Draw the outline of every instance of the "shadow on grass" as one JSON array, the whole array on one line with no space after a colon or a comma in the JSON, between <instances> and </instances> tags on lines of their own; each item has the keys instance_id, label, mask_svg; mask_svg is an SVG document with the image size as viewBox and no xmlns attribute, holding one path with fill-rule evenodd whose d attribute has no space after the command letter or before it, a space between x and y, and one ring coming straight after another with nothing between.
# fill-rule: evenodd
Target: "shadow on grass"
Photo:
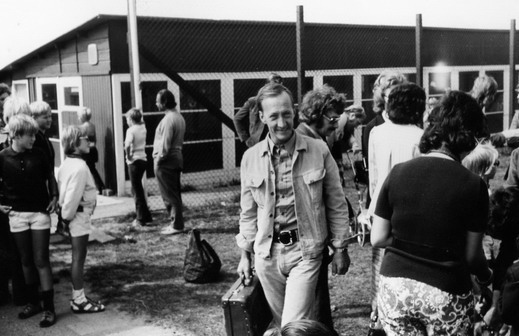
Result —
<instances>
[{"instance_id":1,"label":"shadow on grass","mask_svg":"<svg viewBox=\"0 0 519 336\"><path fill-rule=\"evenodd\" d=\"M181 268L161 266L143 263L139 260L132 260L119 263L107 264L96 266L91 266L85 274L85 280L91 284L91 289L100 296L100 299L109 304L118 304L122 310L135 314L147 313L153 319L157 320L166 318L173 322L177 320L190 320L209 307L219 308L222 296L229 287L229 283L237 280L237 274L229 272L222 272L217 282L205 284L192 284L184 281Z\"/></svg>"}]
</instances>

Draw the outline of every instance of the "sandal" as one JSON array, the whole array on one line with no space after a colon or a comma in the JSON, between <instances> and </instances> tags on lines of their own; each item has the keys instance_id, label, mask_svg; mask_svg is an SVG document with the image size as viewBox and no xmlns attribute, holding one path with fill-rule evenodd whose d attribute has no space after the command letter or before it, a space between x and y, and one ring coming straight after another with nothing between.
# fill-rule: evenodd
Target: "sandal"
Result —
<instances>
[{"instance_id":1,"label":"sandal","mask_svg":"<svg viewBox=\"0 0 519 336\"><path fill-rule=\"evenodd\" d=\"M28 303L18 315L18 318L21 319L26 319L31 317L39 313L43 309L38 305L34 305L36 304Z\"/></svg>"},{"instance_id":2,"label":"sandal","mask_svg":"<svg viewBox=\"0 0 519 336\"><path fill-rule=\"evenodd\" d=\"M70 300L71 309L73 313L79 314L86 313L93 313L102 312L105 310L105 306L99 301L95 301L90 299L91 298L86 297L86 301L81 303L77 303L73 301L75 300Z\"/></svg>"},{"instance_id":3,"label":"sandal","mask_svg":"<svg viewBox=\"0 0 519 336\"><path fill-rule=\"evenodd\" d=\"M46 328L51 326L55 324L56 322L56 315L54 312L48 311L44 311L43 314L42 318L39 323L39 326L42 328Z\"/></svg>"}]
</instances>

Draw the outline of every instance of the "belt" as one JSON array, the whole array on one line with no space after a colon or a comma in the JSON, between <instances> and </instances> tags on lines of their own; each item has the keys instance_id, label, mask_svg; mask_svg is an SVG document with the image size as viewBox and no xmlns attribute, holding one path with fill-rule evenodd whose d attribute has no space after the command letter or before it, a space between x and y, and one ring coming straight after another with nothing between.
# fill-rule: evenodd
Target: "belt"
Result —
<instances>
[{"instance_id":1,"label":"belt","mask_svg":"<svg viewBox=\"0 0 519 336\"><path fill-rule=\"evenodd\" d=\"M286 246L290 246L294 244L299 240L298 229L292 229L294 230L290 230L278 232L274 232L273 238L274 242L280 243Z\"/></svg>"}]
</instances>

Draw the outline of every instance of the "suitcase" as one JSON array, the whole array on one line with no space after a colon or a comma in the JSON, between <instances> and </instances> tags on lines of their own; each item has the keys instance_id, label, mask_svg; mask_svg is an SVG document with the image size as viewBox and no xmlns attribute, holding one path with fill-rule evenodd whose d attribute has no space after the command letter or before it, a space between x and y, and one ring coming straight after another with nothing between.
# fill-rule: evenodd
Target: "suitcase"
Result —
<instances>
[{"instance_id":1,"label":"suitcase","mask_svg":"<svg viewBox=\"0 0 519 336\"><path fill-rule=\"evenodd\" d=\"M240 278L236 281L222 298L222 304L224 312L224 322L227 336L262 336L267 329L272 319L272 315L259 280L255 275L250 286L244 286Z\"/></svg>"}]
</instances>

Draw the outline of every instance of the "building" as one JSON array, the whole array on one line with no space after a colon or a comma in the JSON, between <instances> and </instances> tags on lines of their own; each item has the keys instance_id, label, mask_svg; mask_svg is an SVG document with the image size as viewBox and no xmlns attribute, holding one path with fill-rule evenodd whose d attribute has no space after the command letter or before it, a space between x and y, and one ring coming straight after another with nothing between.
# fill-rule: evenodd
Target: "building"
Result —
<instances>
[{"instance_id":1,"label":"building","mask_svg":"<svg viewBox=\"0 0 519 336\"><path fill-rule=\"evenodd\" d=\"M245 147L237 140L230 121L235 111L262 86L269 73L273 71L283 76L285 85L296 93L296 23L203 20L147 17L138 17L138 29L143 109L148 132L147 151L150 156L155 127L163 116L155 108L155 95L161 88L169 88L179 100L179 107L186 120L187 128L184 151L186 166L183 180L195 184L211 184L238 179L238 166ZM30 100L43 99L53 108L53 127L50 133L57 154L55 165L59 165L63 158L59 140L60 131L65 125L77 123L76 111L82 106L91 107L97 131L100 160L98 168L108 187L120 194L124 193L126 177L123 150L123 140L126 127L122 114L131 107L129 61L126 17L100 15L37 49L0 70L0 81L12 84L13 92ZM394 68L406 74L412 82L416 80L415 41L415 27L373 26L305 23L303 57L306 89L326 83L345 93L351 103L362 104L371 118L372 85L379 73L386 68ZM511 92L507 89L511 74L509 68L509 31L435 28L423 27L422 39L423 86L429 95L441 95L447 88L469 91L475 78L484 73L491 75L497 80L499 87L496 103L487 112L490 129L494 132L507 128L512 117L508 111ZM151 157L147 176L153 176Z\"/></svg>"}]
</instances>

